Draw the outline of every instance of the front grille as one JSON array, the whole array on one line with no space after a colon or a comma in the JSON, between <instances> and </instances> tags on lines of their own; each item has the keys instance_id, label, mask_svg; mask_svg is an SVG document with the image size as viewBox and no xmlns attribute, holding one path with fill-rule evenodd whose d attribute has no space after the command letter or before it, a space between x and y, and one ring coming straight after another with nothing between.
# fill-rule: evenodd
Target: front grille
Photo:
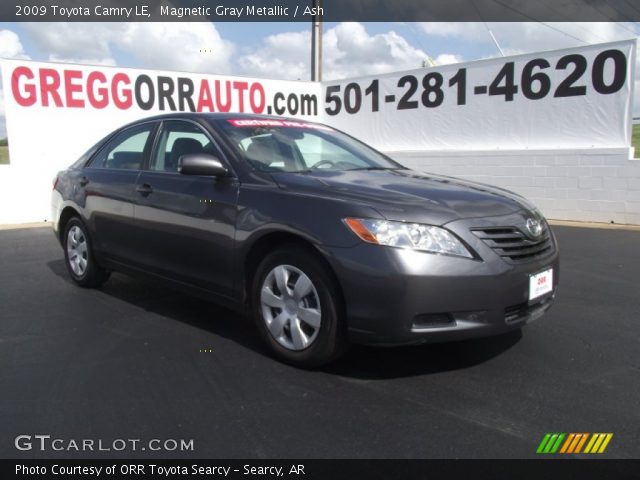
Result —
<instances>
[{"instance_id":1,"label":"front grille","mask_svg":"<svg viewBox=\"0 0 640 480\"><path fill-rule=\"evenodd\" d=\"M514 263L522 263L536 260L544 258L552 254L554 250L553 242L550 233L549 228L545 223L540 237L536 239L531 239L518 229L513 227L497 227L475 228L471 231L500 256Z\"/></svg>"},{"instance_id":2,"label":"front grille","mask_svg":"<svg viewBox=\"0 0 640 480\"><path fill-rule=\"evenodd\" d=\"M553 295L549 295L534 303L530 304L527 302L517 305L509 307L505 309L505 322L509 324L517 322L530 317L533 319L543 314L549 307L553 299Z\"/></svg>"}]
</instances>

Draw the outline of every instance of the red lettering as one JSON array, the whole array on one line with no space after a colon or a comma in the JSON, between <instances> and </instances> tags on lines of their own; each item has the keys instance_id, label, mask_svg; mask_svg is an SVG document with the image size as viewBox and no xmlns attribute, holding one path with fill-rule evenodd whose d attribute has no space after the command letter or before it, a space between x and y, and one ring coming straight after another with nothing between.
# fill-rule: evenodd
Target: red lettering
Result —
<instances>
[{"instance_id":1,"label":"red lettering","mask_svg":"<svg viewBox=\"0 0 640 480\"><path fill-rule=\"evenodd\" d=\"M50 95L56 107L61 107L63 106L61 98L58 90L60 86L60 77L57 71L53 69L39 69L40 81L40 88L41 102L44 107L49 106L49 97Z\"/></svg>"},{"instance_id":2,"label":"red lettering","mask_svg":"<svg viewBox=\"0 0 640 480\"><path fill-rule=\"evenodd\" d=\"M30 68L26 67L17 67L13 72L11 81L12 91L15 101L21 106L26 107L34 105L37 99L36 96L36 90L34 85L30 83L26 83L25 82L23 92L20 87L20 81L21 77L25 77L28 80L33 80L34 76Z\"/></svg>"},{"instance_id":3,"label":"red lettering","mask_svg":"<svg viewBox=\"0 0 640 480\"><path fill-rule=\"evenodd\" d=\"M111 87L111 93L113 100L113 102L117 108L124 110L130 108L132 104L132 92L130 88L124 88L120 89L118 88L119 84L130 85L130 79L125 73L118 73L113 76Z\"/></svg>"},{"instance_id":4,"label":"red lettering","mask_svg":"<svg viewBox=\"0 0 640 480\"><path fill-rule=\"evenodd\" d=\"M98 71L94 71L89 74L87 78L87 95L90 105L98 109L105 108L108 104L109 99L108 96L108 90L106 87L102 86L96 89L94 84L99 81L103 86L106 82L106 78L104 74Z\"/></svg>"},{"instance_id":5,"label":"red lettering","mask_svg":"<svg viewBox=\"0 0 640 480\"><path fill-rule=\"evenodd\" d=\"M139 98L134 98L134 88L128 73L120 72L109 76L101 71L86 71L72 69L50 68L32 69L26 66L19 66L14 69L11 75L11 88L16 104L27 107L39 104L44 107L87 108L103 109L112 105L121 110L129 109L134 105L134 101L141 102ZM249 111L259 115L266 109L266 96L264 86L259 82L215 80L215 86L208 79L202 79L199 84L197 103L194 105L192 100L194 91L191 82L185 83L180 91L181 102L186 99L190 107L198 112L229 112L233 109L242 113ZM170 100L171 89L165 96ZM149 101L153 102L153 90ZM237 94L237 101L232 96Z\"/></svg>"},{"instance_id":6,"label":"red lettering","mask_svg":"<svg viewBox=\"0 0 640 480\"><path fill-rule=\"evenodd\" d=\"M233 82L233 86L238 92L239 106L238 110L240 113L244 113L244 92L248 87L248 83L246 82L242 82L236 81L238 82Z\"/></svg>"},{"instance_id":7,"label":"red lettering","mask_svg":"<svg viewBox=\"0 0 640 480\"><path fill-rule=\"evenodd\" d=\"M253 83L250 88L249 95L249 99L252 112L256 114L260 114L264 111L266 99L264 89L260 83ZM258 98L256 100L256 93Z\"/></svg>"},{"instance_id":8,"label":"red lettering","mask_svg":"<svg viewBox=\"0 0 640 480\"><path fill-rule=\"evenodd\" d=\"M229 81L225 81L226 89L226 100L227 98L226 105L222 103L220 91L220 80L215 80L215 93L217 104L217 108L219 112L229 112L231 105L231 86Z\"/></svg>"},{"instance_id":9,"label":"red lettering","mask_svg":"<svg viewBox=\"0 0 640 480\"><path fill-rule=\"evenodd\" d=\"M78 79L82 79L82 72L77 70L66 70L64 73L66 106L72 108L84 108L85 104L83 99L74 98L74 93L82 93L83 89L81 84L73 83L73 80Z\"/></svg>"},{"instance_id":10,"label":"red lettering","mask_svg":"<svg viewBox=\"0 0 640 480\"><path fill-rule=\"evenodd\" d=\"M197 112L202 112L205 107L211 112L215 111L211 94L208 81L204 78L201 82L200 87L199 98L198 96Z\"/></svg>"}]
</instances>

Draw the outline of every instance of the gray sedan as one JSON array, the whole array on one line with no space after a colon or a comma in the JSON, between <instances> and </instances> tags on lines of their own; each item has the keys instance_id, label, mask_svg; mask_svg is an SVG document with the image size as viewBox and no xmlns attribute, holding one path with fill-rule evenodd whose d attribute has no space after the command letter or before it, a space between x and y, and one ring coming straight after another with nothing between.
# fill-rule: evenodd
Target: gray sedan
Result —
<instances>
[{"instance_id":1,"label":"gray sedan","mask_svg":"<svg viewBox=\"0 0 640 480\"><path fill-rule=\"evenodd\" d=\"M81 287L100 287L113 271L161 279L176 287L251 315L270 350L283 360L301 367L316 367L337 358L351 342L378 345L399 345L470 338L497 334L519 328L542 315L552 304L559 278L559 257L556 239L541 213L523 197L495 187L409 170L372 148L328 126L303 121L250 115L177 113L142 120L122 127L102 140L56 178L52 198L54 230L63 247L70 277Z\"/></svg>"}]
</instances>

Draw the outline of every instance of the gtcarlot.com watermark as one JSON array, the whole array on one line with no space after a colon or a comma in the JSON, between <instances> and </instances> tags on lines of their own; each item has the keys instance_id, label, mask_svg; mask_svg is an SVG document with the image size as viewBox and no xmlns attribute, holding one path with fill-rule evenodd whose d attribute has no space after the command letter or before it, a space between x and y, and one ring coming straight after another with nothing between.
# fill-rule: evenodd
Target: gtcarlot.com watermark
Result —
<instances>
[{"instance_id":1,"label":"gtcarlot.com watermark","mask_svg":"<svg viewBox=\"0 0 640 480\"><path fill-rule=\"evenodd\" d=\"M22 451L46 451L93 452L150 451L157 452L194 451L194 439L154 439L146 440L126 438L128 439L119 438L111 440L95 439L71 439L57 438L50 435L36 434L32 435L26 434L15 437L14 444L16 449Z\"/></svg>"}]
</instances>

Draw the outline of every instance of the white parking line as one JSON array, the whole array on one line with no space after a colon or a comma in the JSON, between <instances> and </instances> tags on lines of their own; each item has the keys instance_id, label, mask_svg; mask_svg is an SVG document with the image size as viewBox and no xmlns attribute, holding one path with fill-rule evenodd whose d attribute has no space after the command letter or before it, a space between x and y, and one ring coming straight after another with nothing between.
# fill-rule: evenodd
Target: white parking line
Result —
<instances>
[{"instance_id":1,"label":"white parking line","mask_svg":"<svg viewBox=\"0 0 640 480\"><path fill-rule=\"evenodd\" d=\"M32 223L8 224L0 224L0 230L7 230L20 229L35 228L52 227L52 222L34 222Z\"/></svg>"},{"instance_id":2,"label":"white parking line","mask_svg":"<svg viewBox=\"0 0 640 480\"><path fill-rule=\"evenodd\" d=\"M622 224L599 223L595 222L586 222L574 221L558 220L548 219L548 224L555 226L565 226L583 228L608 229L613 230L621 230L640 231L640 225Z\"/></svg>"}]
</instances>

